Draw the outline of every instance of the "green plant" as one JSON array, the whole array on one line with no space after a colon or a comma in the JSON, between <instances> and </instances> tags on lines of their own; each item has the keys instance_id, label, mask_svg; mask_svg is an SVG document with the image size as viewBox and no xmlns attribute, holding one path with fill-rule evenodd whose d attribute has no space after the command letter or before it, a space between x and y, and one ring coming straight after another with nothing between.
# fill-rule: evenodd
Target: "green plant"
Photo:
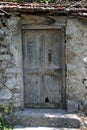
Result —
<instances>
[{"instance_id":1,"label":"green plant","mask_svg":"<svg viewBox=\"0 0 87 130\"><path fill-rule=\"evenodd\" d=\"M13 120L10 121L9 118L8 118L11 111L11 107L8 105L9 106L0 105L0 130L12 130L13 129L13 125L11 121Z\"/></svg>"}]
</instances>

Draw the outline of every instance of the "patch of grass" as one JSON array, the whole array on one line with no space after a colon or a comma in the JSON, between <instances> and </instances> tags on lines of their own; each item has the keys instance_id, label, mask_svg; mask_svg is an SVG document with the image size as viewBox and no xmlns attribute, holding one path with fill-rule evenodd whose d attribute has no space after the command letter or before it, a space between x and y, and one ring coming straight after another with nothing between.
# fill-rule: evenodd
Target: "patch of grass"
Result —
<instances>
[{"instance_id":1,"label":"patch of grass","mask_svg":"<svg viewBox=\"0 0 87 130\"><path fill-rule=\"evenodd\" d=\"M13 128L12 119L9 118L9 115L11 111L11 107L9 106L0 105L0 130L12 130Z\"/></svg>"},{"instance_id":2,"label":"patch of grass","mask_svg":"<svg viewBox=\"0 0 87 130\"><path fill-rule=\"evenodd\" d=\"M8 128L4 126L3 128L0 128L0 130L13 130L13 127L8 127Z\"/></svg>"},{"instance_id":3,"label":"patch of grass","mask_svg":"<svg viewBox=\"0 0 87 130\"><path fill-rule=\"evenodd\" d=\"M4 127L4 130L12 130L10 127L9 129Z\"/></svg>"}]
</instances>

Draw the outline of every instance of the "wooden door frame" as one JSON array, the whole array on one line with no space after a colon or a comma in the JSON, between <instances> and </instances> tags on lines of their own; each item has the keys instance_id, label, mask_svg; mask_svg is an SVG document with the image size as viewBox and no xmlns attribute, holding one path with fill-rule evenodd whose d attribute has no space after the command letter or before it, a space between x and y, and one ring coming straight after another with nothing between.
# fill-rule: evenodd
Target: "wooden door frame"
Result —
<instances>
[{"instance_id":1,"label":"wooden door frame","mask_svg":"<svg viewBox=\"0 0 87 130\"><path fill-rule=\"evenodd\" d=\"M66 108L66 66L65 57L66 59L65 51L65 47L66 49L65 44L65 28L62 26L57 26L59 25L55 26L49 26L45 25L47 26L41 25L34 26L26 25L22 25L22 31L25 30L41 30L39 29L43 30L47 29L46 30L48 29L49 31L50 29L57 30L61 30L62 32L63 43L62 44L62 48L63 52L62 50L63 64L63 76L62 80L63 78L63 83L61 87L63 88L61 88L62 92L61 90L61 95L62 99L61 100L62 106L60 107L65 108ZM23 68L23 78L24 76L24 67ZM22 47L23 45L23 39L22 41ZM24 102L24 106L25 108L25 104ZM23 36L23 31L22 34ZM24 63L22 64L24 65ZM23 53L23 50L22 51ZM24 81L24 78L23 79ZM25 85L24 86L25 88Z\"/></svg>"}]
</instances>

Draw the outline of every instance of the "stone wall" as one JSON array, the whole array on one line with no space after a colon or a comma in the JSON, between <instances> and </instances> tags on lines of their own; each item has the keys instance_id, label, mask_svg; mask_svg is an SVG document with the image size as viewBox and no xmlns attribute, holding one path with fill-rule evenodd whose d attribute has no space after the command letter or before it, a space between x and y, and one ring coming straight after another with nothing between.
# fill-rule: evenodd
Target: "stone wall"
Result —
<instances>
[{"instance_id":1,"label":"stone wall","mask_svg":"<svg viewBox=\"0 0 87 130\"><path fill-rule=\"evenodd\" d=\"M15 106L13 107L19 108L24 106L24 102L23 81L23 72L22 53L22 47L21 24L20 17L15 16L11 16L9 19L5 19L6 21L6 25L4 28L0 22L0 104L7 104L11 103ZM66 60L67 68L66 87L66 92L67 106L68 112L75 112L81 109L86 109L87 101L87 44L87 23L84 21L80 20L76 18L67 18L67 24L65 29L66 35Z\"/></svg>"},{"instance_id":2,"label":"stone wall","mask_svg":"<svg viewBox=\"0 0 87 130\"><path fill-rule=\"evenodd\" d=\"M20 22L20 18L16 17L11 17L11 18L6 20L6 27L3 27L1 22L0 31L0 104L7 104L11 103L12 104L16 107L21 107L23 103L23 99L21 95L23 83L22 80L22 49L20 43L21 45L21 37Z\"/></svg>"},{"instance_id":3,"label":"stone wall","mask_svg":"<svg viewBox=\"0 0 87 130\"><path fill-rule=\"evenodd\" d=\"M67 90L66 94L67 98L67 103L68 111L71 112L78 111L80 109L86 108L87 102L87 22L80 19L72 18L67 20L66 33L66 53L67 71L67 80L66 84Z\"/></svg>"}]
</instances>

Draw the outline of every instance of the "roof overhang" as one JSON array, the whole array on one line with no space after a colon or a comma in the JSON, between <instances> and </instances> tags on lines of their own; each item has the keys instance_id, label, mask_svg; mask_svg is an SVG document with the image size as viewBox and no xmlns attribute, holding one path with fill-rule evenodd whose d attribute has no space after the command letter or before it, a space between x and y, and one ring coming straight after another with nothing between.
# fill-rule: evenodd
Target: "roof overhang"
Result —
<instances>
[{"instance_id":1,"label":"roof overhang","mask_svg":"<svg viewBox=\"0 0 87 130\"><path fill-rule=\"evenodd\" d=\"M64 16L80 16L87 17L87 3L83 4L77 2L73 3L74 2L70 3L71 2L62 4L51 3L49 4L43 3L33 3L23 2L19 3L13 2L0 2L0 9L1 15L6 14L4 15L8 16L13 13L17 12L22 13L39 13L44 14L49 13L50 15L53 14Z\"/></svg>"}]
</instances>

